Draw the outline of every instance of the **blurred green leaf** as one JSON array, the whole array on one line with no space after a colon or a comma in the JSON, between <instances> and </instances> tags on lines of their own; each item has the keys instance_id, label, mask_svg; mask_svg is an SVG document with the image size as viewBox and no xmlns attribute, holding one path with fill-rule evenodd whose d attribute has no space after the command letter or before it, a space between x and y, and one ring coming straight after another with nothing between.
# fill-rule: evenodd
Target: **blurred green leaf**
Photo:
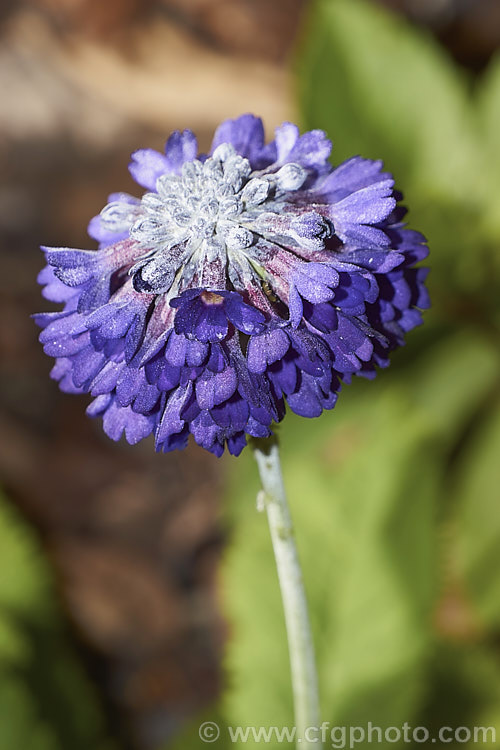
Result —
<instances>
[{"instance_id":1,"label":"blurred green leaf","mask_svg":"<svg viewBox=\"0 0 500 750\"><path fill-rule=\"evenodd\" d=\"M432 425L439 440L439 447L444 461L454 448L462 443L470 424L483 409L499 379L500 371L500 350L494 341L469 325L461 330L450 333L428 348L412 369L412 391L414 400ZM471 388L471 376L474 372L474 386Z\"/></svg>"},{"instance_id":2,"label":"blurred green leaf","mask_svg":"<svg viewBox=\"0 0 500 750\"><path fill-rule=\"evenodd\" d=\"M360 152L372 158L382 157L404 184L421 180L437 192L440 188L448 195L470 198L474 182L481 178L477 173L478 145L474 130L474 119L469 107L464 77L430 36L412 27L402 18L361 0L319 0L313 4L308 31L299 63L299 92L305 125L325 128L333 139L336 162Z\"/></svg>"},{"instance_id":3,"label":"blurred green leaf","mask_svg":"<svg viewBox=\"0 0 500 750\"><path fill-rule=\"evenodd\" d=\"M498 53L491 63L478 88L477 111L481 130L480 135L482 144L487 151L491 166L486 175L492 180L488 186L489 200L485 200L482 228L496 245L497 251L500 240L500 213L498 209L498 198L500 191L500 57Z\"/></svg>"},{"instance_id":4,"label":"blurred green leaf","mask_svg":"<svg viewBox=\"0 0 500 750\"><path fill-rule=\"evenodd\" d=\"M499 355L492 343L469 328L436 342L419 360L380 375L378 383L355 383L342 394L337 409L318 420L305 420L289 415L282 426L283 468L290 496L313 621L323 704L323 718L339 725L365 726L368 721L381 726L402 724L418 714L426 697L433 634L431 614L439 587L437 501L446 493L449 462L467 434L471 421L486 402L498 378ZM285 631L274 565L265 519L254 511L258 485L256 468L249 453L235 463L228 498L236 529L224 570L224 601L232 626L227 662L229 685L223 711L227 724L292 725L291 700ZM478 372L471 392L470 372Z\"/></svg>"},{"instance_id":5,"label":"blurred green leaf","mask_svg":"<svg viewBox=\"0 0 500 750\"><path fill-rule=\"evenodd\" d=\"M48 615L51 609L50 582L50 575L40 549L27 526L23 523L12 507L8 505L0 493L0 570L9 571L9 575L0 575L0 606L3 611L25 616L29 613L36 611L41 619Z\"/></svg>"},{"instance_id":6,"label":"blurred green leaf","mask_svg":"<svg viewBox=\"0 0 500 750\"><path fill-rule=\"evenodd\" d=\"M463 642L449 643L442 642L437 643L432 655L431 666L432 670L431 675L432 688L428 695L425 707L416 723L429 729L431 736L437 737L441 727L466 727L472 730L476 727L493 727L496 737L500 737L500 661L498 655L491 647L484 644ZM450 742L447 746L452 750L463 748L478 748L483 742ZM484 743L487 747L498 747L498 741L491 742L491 733L485 737L490 741Z\"/></svg>"},{"instance_id":7,"label":"blurred green leaf","mask_svg":"<svg viewBox=\"0 0 500 750\"><path fill-rule=\"evenodd\" d=\"M500 497L500 403L497 393L496 400L487 405L488 412L486 419L472 439L472 443L463 458L454 488L457 507L457 531L459 562L468 585L468 595L477 610L484 626L500 626L500 514L498 509Z\"/></svg>"},{"instance_id":8,"label":"blurred green leaf","mask_svg":"<svg viewBox=\"0 0 500 750\"><path fill-rule=\"evenodd\" d=\"M500 106L500 63L495 63L475 94L465 75L448 57L436 41L398 16L363 0L318 0L311 5L308 27L297 60L299 98L304 126L324 128L334 141L334 159L337 163L357 153L370 158L381 158L393 173L409 207L411 223L428 237L432 252L433 273L430 278L436 309L439 314L453 315L459 302L455 299L457 290L478 294L475 304L480 308L487 303L496 310L500 264L499 176L498 113Z\"/></svg>"},{"instance_id":9,"label":"blurred green leaf","mask_svg":"<svg viewBox=\"0 0 500 750\"><path fill-rule=\"evenodd\" d=\"M391 390L373 402L368 393L316 422L305 422L290 416L283 430L283 466L290 497L312 615L323 702L323 718L339 724L365 724L369 720L382 726L402 723L417 709L429 631L428 620L434 593L432 583L433 549L433 510L438 472L430 447L431 433L405 392ZM236 466L229 496L237 506L238 523L223 575L226 609L231 617L233 638L229 646L227 661L230 685L225 701L225 717L228 724L292 725L287 646L277 582L265 518L255 512L256 469L249 454ZM427 460L425 476L421 476L421 462ZM242 513L241 504L251 511Z\"/></svg>"},{"instance_id":10,"label":"blurred green leaf","mask_svg":"<svg viewBox=\"0 0 500 750\"><path fill-rule=\"evenodd\" d=\"M87 750L112 750L115 746L106 737L103 717L95 694L75 654L69 644L57 606L49 569L35 536L11 506L0 495L0 567L3 572L0 582L0 748L7 750Z\"/></svg>"},{"instance_id":11,"label":"blurred green leaf","mask_svg":"<svg viewBox=\"0 0 500 750\"><path fill-rule=\"evenodd\" d=\"M164 750L198 750L203 746L204 742L200 737L206 737L205 744L211 745L217 750L228 750L235 745L230 740L227 726L224 719L221 715L220 710L216 705L205 711L198 717L192 721L172 740L165 745ZM206 721L211 725L206 734L203 733L203 728ZM215 739L214 735L210 734L210 730L217 732L217 728L219 732L219 737Z\"/></svg>"}]
</instances>

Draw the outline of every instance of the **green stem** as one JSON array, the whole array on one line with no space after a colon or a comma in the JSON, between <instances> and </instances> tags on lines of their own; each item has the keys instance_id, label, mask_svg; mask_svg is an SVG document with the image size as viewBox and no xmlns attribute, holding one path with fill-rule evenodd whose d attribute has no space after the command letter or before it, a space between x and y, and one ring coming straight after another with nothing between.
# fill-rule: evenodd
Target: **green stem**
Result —
<instances>
[{"instance_id":1,"label":"green stem","mask_svg":"<svg viewBox=\"0 0 500 750\"><path fill-rule=\"evenodd\" d=\"M321 746L316 728L320 726L318 686L313 643L301 568L298 557L292 521L289 510L281 470L277 438L269 438L265 440L253 440L252 445L258 466L263 489L262 498L267 514L282 596L289 648L297 738L301 740L296 746L302 750L320 750Z\"/></svg>"}]
</instances>

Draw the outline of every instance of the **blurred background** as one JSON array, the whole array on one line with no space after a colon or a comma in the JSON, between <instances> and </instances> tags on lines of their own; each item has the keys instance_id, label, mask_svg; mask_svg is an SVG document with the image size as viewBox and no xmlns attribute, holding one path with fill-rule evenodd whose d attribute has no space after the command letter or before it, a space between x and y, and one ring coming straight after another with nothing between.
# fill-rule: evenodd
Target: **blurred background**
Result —
<instances>
[{"instance_id":1,"label":"blurred background","mask_svg":"<svg viewBox=\"0 0 500 750\"><path fill-rule=\"evenodd\" d=\"M372 383L357 382L343 392L337 409L317 420L286 419L281 430L284 460L315 628L325 719L341 724L453 726L495 725L500 745L500 350L500 60L500 3L496 0L327 0L315 3L296 0L3 0L0 10L0 387L0 750L148 750L201 746L196 731L201 715L231 724L293 724L283 621L265 522L255 511L256 478L251 456L219 460L192 446L182 453L156 457L149 441L134 447L110 442L85 414L85 398L62 395L48 376L52 362L42 354L30 313L47 308L34 281L42 265L39 244L91 247L85 228L113 190L136 190L127 170L129 154L138 147L160 148L172 129L191 127L205 150L219 121L250 110L263 117L268 134L286 118L327 130L334 143L335 163L355 153L386 160L412 209L408 220L431 240L433 309L389 369Z\"/></svg>"}]
</instances>

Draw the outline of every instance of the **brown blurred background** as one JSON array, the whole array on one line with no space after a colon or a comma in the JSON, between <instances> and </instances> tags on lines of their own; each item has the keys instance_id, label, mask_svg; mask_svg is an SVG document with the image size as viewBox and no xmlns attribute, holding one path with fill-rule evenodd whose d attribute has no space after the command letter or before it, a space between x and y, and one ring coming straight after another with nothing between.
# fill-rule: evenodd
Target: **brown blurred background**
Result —
<instances>
[{"instance_id":1,"label":"brown blurred background","mask_svg":"<svg viewBox=\"0 0 500 750\"><path fill-rule=\"evenodd\" d=\"M133 448L111 443L84 413L85 399L62 395L48 376L50 361L42 354L29 313L46 308L34 281L42 263L38 244L92 247L85 234L87 221L102 208L110 191L135 189L126 168L130 152L143 145L159 148L174 128L192 128L204 149L219 120L251 110L263 117L269 133L282 120L295 118L290 60L307 9L305 0L208 0L3 0L0 10L0 229L1 233L0 316L0 480L7 493L36 525L53 561L75 637L87 657L90 673L105 691L111 722L127 748L151 748L175 733L182 722L211 701L221 686L220 659L225 629L218 612L214 585L216 565L225 539L218 508L224 463L194 447L176 455L156 456L149 441ZM384 0L384 4L408 15L415 23L427 25L463 66L479 72L500 43L500 3L496 0Z\"/></svg>"}]
</instances>

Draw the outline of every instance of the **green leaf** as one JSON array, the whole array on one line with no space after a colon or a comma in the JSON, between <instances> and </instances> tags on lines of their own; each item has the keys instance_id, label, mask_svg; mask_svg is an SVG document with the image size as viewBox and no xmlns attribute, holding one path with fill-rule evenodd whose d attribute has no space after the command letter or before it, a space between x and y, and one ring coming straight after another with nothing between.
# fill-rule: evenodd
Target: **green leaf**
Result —
<instances>
[{"instance_id":1,"label":"green leaf","mask_svg":"<svg viewBox=\"0 0 500 750\"><path fill-rule=\"evenodd\" d=\"M3 573L0 579L0 717L0 747L10 750L86 750L91 747L95 750L110 750L114 747L106 736L104 721L97 698L70 644L57 606L49 569L37 539L12 506L0 495L0 567Z\"/></svg>"},{"instance_id":2,"label":"green leaf","mask_svg":"<svg viewBox=\"0 0 500 750\"><path fill-rule=\"evenodd\" d=\"M437 501L446 495L449 463L498 379L499 357L495 346L470 327L430 346L416 362L409 360L405 367L379 374L384 383L354 383L343 392L336 409L317 420L305 420L289 415L282 426L283 468L292 508L313 622L323 705L323 719L338 725L366 726L368 721L381 726L397 726L417 715L426 696L432 636L431 613L440 583L436 552L438 529ZM257 470L249 453L234 463L228 501L235 530L222 574L225 609L229 616L232 637L227 656L229 686L222 712L228 725L293 725L287 646L272 552L265 519L255 511L255 497L258 490ZM470 373L475 371L474 388L470 389Z\"/></svg>"},{"instance_id":3,"label":"green leaf","mask_svg":"<svg viewBox=\"0 0 500 750\"><path fill-rule=\"evenodd\" d=\"M52 603L50 595L50 576L47 565L43 559L41 550L35 541L27 526L23 524L13 507L9 506L0 493L0 569L10 574L0 576L0 606L2 610L24 616L28 613L37 612L37 616L42 618L50 612Z\"/></svg>"},{"instance_id":4,"label":"green leaf","mask_svg":"<svg viewBox=\"0 0 500 750\"><path fill-rule=\"evenodd\" d=\"M288 417L283 430L283 467L295 524L313 622L323 704L323 719L339 724L365 725L369 720L382 726L402 723L417 710L429 636L428 619L433 596L433 512L438 474L437 460L433 458L431 431L404 391L392 389L373 403L368 393L314 422ZM287 645L276 574L265 517L255 512L256 469L249 453L235 467L229 498L236 506L237 525L224 568L224 602L232 624L227 659L229 683L223 710L228 725L293 725ZM427 471L422 477L421 464L426 460Z\"/></svg>"},{"instance_id":5,"label":"green leaf","mask_svg":"<svg viewBox=\"0 0 500 750\"><path fill-rule=\"evenodd\" d=\"M480 133L481 141L488 154L490 166L485 176L489 178L488 187L490 199L485 201L482 222L482 231L486 232L493 242L497 243L500 238L500 217L498 209L498 198L500 191L500 53L493 59L479 87L477 111L480 125Z\"/></svg>"},{"instance_id":6,"label":"green leaf","mask_svg":"<svg viewBox=\"0 0 500 750\"><path fill-rule=\"evenodd\" d=\"M175 737L166 744L164 750L199 750L204 743L210 745L218 750L228 750L234 746L231 741L227 726L224 719L221 715L218 707L215 706L205 711L192 721Z\"/></svg>"},{"instance_id":7,"label":"green leaf","mask_svg":"<svg viewBox=\"0 0 500 750\"><path fill-rule=\"evenodd\" d=\"M431 676L432 686L423 711L416 721L416 725L427 727L432 737L438 738L441 727L467 727L472 731L476 728L493 728L494 732L493 738L500 736L500 664L498 655L490 645L478 643L448 643L441 641L436 644L431 660L432 670ZM486 742L482 742L483 733L478 733L479 742L450 742L447 746L454 750L461 748L475 748L484 744L488 747L498 746L498 742L492 742L491 729L484 735Z\"/></svg>"},{"instance_id":8,"label":"green leaf","mask_svg":"<svg viewBox=\"0 0 500 750\"><path fill-rule=\"evenodd\" d=\"M390 727L419 716L436 676L429 672L433 660L431 614L441 583L436 548L439 538L437 502L447 497L449 463L484 407L498 379L499 355L491 341L470 327L435 341L417 360L402 360L404 365L380 374L375 384L357 380L343 392L335 410L317 420L306 420L289 415L281 427L284 474L290 497L313 622L320 677L324 719L336 725L366 726L368 721ZM287 645L280 597L266 520L254 507L259 486L256 466L249 451L230 463L227 513L233 536L221 574L224 608L229 620L230 641L226 660L227 688L222 707L205 717L221 724L221 738L216 747L229 747L227 726L293 726ZM199 720L181 740L179 746L197 748ZM470 372L475 372L474 387L470 387Z\"/></svg>"},{"instance_id":9,"label":"green leaf","mask_svg":"<svg viewBox=\"0 0 500 750\"><path fill-rule=\"evenodd\" d=\"M454 488L457 507L457 541L459 556L459 565L467 583L468 596L475 607L484 627L500 626L500 602L498 593L500 589L500 527L499 500L500 472L499 467L500 445L500 403L498 399L487 406L488 416L480 425L480 429L472 440L472 444L464 456Z\"/></svg>"},{"instance_id":10,"label":"green leaf","mask_svg":"<svg viewBox=\"0 0 500 750\"><path fill-rule=\"evenodd\" d=\"M432 426L439 440L439 447L444 459L464 438L464 431L468 431L470 423L483 408L498 381L500 369L500 352L491 338L481 334L470 325L439 339L434 345L428 347L417 363L412 365L412 391L414 400ZM474 373L474 384L471 389L471 373Z\"/></svg>"},{"instance_id":11,"label":"green leaf","mask_svg":"<svg viewBox=\"0 0 500 750\"><path fill-rule=\"evenodd\" d=\"M325 128L334 140L336 162L359 152L371 158L384 158L388 166L405 183L422 180L435 191L442 190L448 195L471 197L471 180L480 182L476 164L478 149L474 136L474 120L469 108L464 78L430 36L413 28L402 18L361 0L320 0L313 4L308 31L299 62L299 95L305 126ZM466 185L462 179L466 173L470 177Z\"/></svg>"},{"instance_id":12,"label":"green leaf","mask_svg":"<svg viewBox=\"0 0 500 750\"><path fill-rule=\"evenodd\" d=\"M498 127L500 103L500 77L498 60L475 94L465 75L446 55L437 41L396 15L363 0L317 0L311 6L308 27L296 61L299 99L304 128L319 127L326 130L334 142L334 159L337 163L357 153L372 159L382 158L405 194L405 202L410 208L410 222L427 236L433 255L430 282L437 314L448 317L459 303L448 298L462 292L477 294L476 304L494 309L498 293L500 224L498 208L500 193Z\"/></svg>"}]
</instances>

